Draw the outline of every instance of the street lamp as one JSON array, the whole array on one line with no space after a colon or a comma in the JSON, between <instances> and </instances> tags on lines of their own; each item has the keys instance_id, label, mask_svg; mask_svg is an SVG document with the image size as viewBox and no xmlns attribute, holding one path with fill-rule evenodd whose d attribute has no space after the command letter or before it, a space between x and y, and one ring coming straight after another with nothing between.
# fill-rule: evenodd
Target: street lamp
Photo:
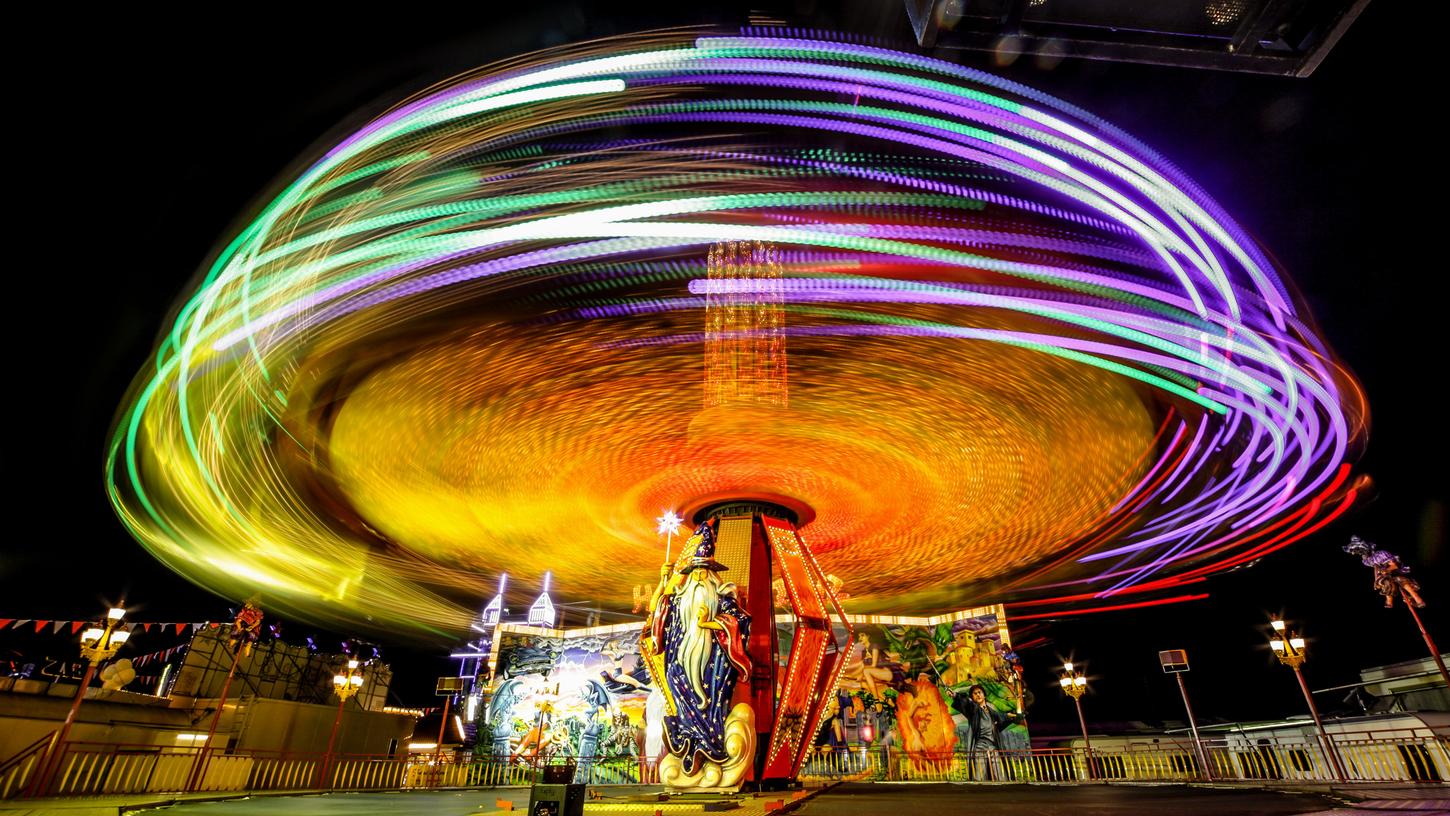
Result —
<instances>
[{"instance_id":1,"label":"street lamp","mask_svg":"<svg viewBox=\"0 0 1450 816\"><path fill-rule=\"evenodd\" d=\"M129 632L123 622L125 607L117 606L108 609L104 621L93 623L82 632L80 640L80 654L87 662L87 666L66 718L51 745L45 761L41 766L43 772L37 778L35 793L39 794L46 789L62 758L68 736L86 692L100 664L112 658L129 637Z\"/></svg>"},{"instance_id":2,"label":"street lamp","mask_svg":"<svg viewBox=\"0 0 1450 816\"><path fill-rule=\"evenodd\" d=\"M1184 703L1193 740L1195 753L1200 764L1202 774L1206 780L1213 781L1213 774L1208 761L1208 756L1199 733L1183 676L1190 668L1185 650L1176 649L1159 651L1160 664L1164 672L1175 675Z\"/></svg>"},{"instance_id":3,"label":"street lamp","mask_svg":"<svg viewBox=\"0 0 1450 816\"><path fill-rule=\"evenodd\" d=\"M1339 780L1344 782L1346 778L1338 753L1324 727L1301 668L1307 657L1305 639L1288 627L1284 620L1277 618L1270 621L1271 631L1269 644L1279 662L1291 668L1295 674L1317 729L1321 742Z\"/></svg>"},{"instance_id":4,"label":"street lamp","mask_svg":"<svg viewBox=\"0 0 1450 816\"><path fill-rule=\"evenodd\" d=\"M321 787L327 782L327 774L332 762L333 751L343 712L345 702L357 693L366 681L358 659L351 658L347 661L345 670L340 668L333 678L334 692L339 701L326 752L316 786Z\"/></svg>"},{"instance_id":5,"label":"street lamp","mask_svg":"<svg viewBox=\"0 0 1450 816\"><path fill-rule=\"evenodd\" d=\"M1071 697L1074 701L1084 742L1087 772L1089 779L1093 778L1091 745L1081 704L1081 698L1086 691L1087 679L1080 670L1076 669L1073 662L1068 661L1063 664L1062 673L1059 678L1059 683L1064 693Z\"/></svg>"}]
</instances>

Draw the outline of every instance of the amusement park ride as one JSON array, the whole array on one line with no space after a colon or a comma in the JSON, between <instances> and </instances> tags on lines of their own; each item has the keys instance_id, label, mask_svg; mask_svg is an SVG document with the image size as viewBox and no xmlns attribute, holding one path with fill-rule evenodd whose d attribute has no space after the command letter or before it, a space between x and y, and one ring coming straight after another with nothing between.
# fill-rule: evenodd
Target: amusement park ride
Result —
<instances>
[{"instance_id":1,"label":"amusement park ride","mask_svg":"<svg viewBox=\"0 0 1450 816\"><path fill-rule=\"evenodd\" d=\"M133 535L167 564L222 596L267 591L270 609L320 624L446 642L479 627L487 638L457 655L471 673L491 662L488 745L517 754L518 736L660 756L667 783L722 788L794 779L837 689L892 705L902 743L949 754L957 742L949 700L984 681L999 705L1022 707L1002 604L1033 618L1192 601L1203 576L1249 563L1316 531L1351 507L1361 486L1350 469L1364 435L1364 399L1264 250L1180 169L1116 127L1073 105L979 70L911 53L781 29L732 32L667 31L573 46L479 70L400 103L317 156L219 253L137 379L108 451L109 499ZM545 585L524 626L504 620L504 585L480 618L471 606L480 576L504 573ZM579 675L571 731L509 708L535 690L558 695L564 664ZM561 631L557 613L590 596L631 623ZM662 566L648 524L666 506L690 525L679 550L668 526ZM627 585L645 622L628 614Z\"/></svg>"}]
</instances>

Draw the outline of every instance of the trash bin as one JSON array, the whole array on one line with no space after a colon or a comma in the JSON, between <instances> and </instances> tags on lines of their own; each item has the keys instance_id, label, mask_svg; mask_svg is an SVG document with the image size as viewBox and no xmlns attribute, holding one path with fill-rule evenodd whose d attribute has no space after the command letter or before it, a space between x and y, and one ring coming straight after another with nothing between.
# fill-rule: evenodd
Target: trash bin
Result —
<instances>
[{"instance_id":1,"label":"trash bin","mask_svg":"<svg viewBox=\"0 0 1450 816\"><path fill-rule=\"evenodd\" d=\"M583 816L586 793L586 786L578 784L557 784L542 783L532 786L528 812L528 816ZM569 767L572 775L572 762Z\"/></svg>"}]
</instances>

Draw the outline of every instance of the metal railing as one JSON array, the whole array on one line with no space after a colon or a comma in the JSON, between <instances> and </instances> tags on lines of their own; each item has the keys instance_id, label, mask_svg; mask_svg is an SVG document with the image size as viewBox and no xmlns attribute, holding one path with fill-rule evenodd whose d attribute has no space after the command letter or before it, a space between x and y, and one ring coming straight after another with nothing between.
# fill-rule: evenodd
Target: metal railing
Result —
<instances>
[{"instance_id":1,"label":"metal railing","mask_svg":"<svg viewBox=\"0 0 1450 816\"><path fill-rule=\"evenodd\" d=\"M402 790L441 787L458 788L526 785L539 780L552 768L556 777L591 785L659 783L656 764L636 757L559 757L523 759L445 754L371 755L205 750L189 747L68 742L51 756L49 778L42 778L40 766L46 757L47 736L0 764L0 798L27 796L77 797L136 793ZM1188 740L1094 748L1065 748L936 753L908 752L886 746L816 751L808 758L800 777L805 780L1094 783L1215 781L1261 784L1435 782L1450 780L1450 738L1434 734L1385 739L1337 738L1328 749L1338 753L1347 777L1341 781L1319 741L1223 739L1203 742L1206 770Z\"/></svg>"},{"instance_id":2,"label":"metal railing","mask_svg":"<svg viewBox=\"0 0 1450 816\"><path fill-rule=\"evenodd\" d=\"M41 764L44 760L47 750L55 738L56 732L50 731L0 764L0 800L11 798L23 791L41 771Z\"/></svg>"},{"instance_id":3,"label":"metal railing","mask_svg":"<svg viewBox=\"0 0 1450 816\"><path fill-rule=\"evenodd\" d=\"M1209 766L1206 773L1190 741L1088 749L1080 748L1004 750L942 753L906 752L886 747L818 751L809 759L801 774L802 779L880 781L1147 782L1187 782L1191 781L1250 782L1258 784L1423 782L1438 783L1450 780L1450 740L1442 736L1413 736L1387 739L1335 739L1328 749L1337 752L1346 774L1340 779L1324 745L1315 739L1255 743L1231 740L1203 740L1203 754Z\"/></svg>"},{"instance_id":4,"label":"metal railing","mask_svg":"<svg viewBox=\"0 0 1450 816\"><path fill-rule=\"evenodd\" d=\"M200 747L68 742L47 762L52 772L44 779L41 767L50 739L49 735L0 765L0 798L31 796L75 797L139 793L405 790L438 787L491 787L527 785L539 780L550 767L562 769L568 780L588 784L650 784L658 781L656 764L633 758L590 758L558 757L522 759L425 754L386 755L326 754L267 751L225 751Z\"/></svg>"}]
</instances>

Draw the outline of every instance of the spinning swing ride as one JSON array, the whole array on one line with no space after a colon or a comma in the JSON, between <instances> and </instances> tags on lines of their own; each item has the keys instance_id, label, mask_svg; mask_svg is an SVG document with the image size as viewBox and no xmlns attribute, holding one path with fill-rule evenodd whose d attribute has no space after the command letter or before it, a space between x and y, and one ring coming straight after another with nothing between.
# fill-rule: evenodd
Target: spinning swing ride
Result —
<instances>
[{"instance_id":1,"label":"spinning swing ride","mask_svg":"<svg viewBox=\"0 0 1450 816\"><path fill-rule=\"evenodd\" d=\"M506 569L522 587L552 570L557 595L627 612L630 583L657 571L661 548L652 523L663 507L681 509L688 523L726 502L752 502L789 516L823 571L845 581L853 612L935 614L973 603L1009 602L1025 616L1194 599L1192 584L1308 536L1354 502L1350 464L1363 435L1364 401L1265 252L1200 187L1153 150L1094 115L1017 83L932 58L821 37L666 31L557 49L479 69L403 101L325 150L273 194L198 278L121 409L106 461L110 501L133 535L159 559L200 585L237 599L261 590L277 612L327 625L446 638L470 626L478 587Z\"/></svg>"}]
</instances>

